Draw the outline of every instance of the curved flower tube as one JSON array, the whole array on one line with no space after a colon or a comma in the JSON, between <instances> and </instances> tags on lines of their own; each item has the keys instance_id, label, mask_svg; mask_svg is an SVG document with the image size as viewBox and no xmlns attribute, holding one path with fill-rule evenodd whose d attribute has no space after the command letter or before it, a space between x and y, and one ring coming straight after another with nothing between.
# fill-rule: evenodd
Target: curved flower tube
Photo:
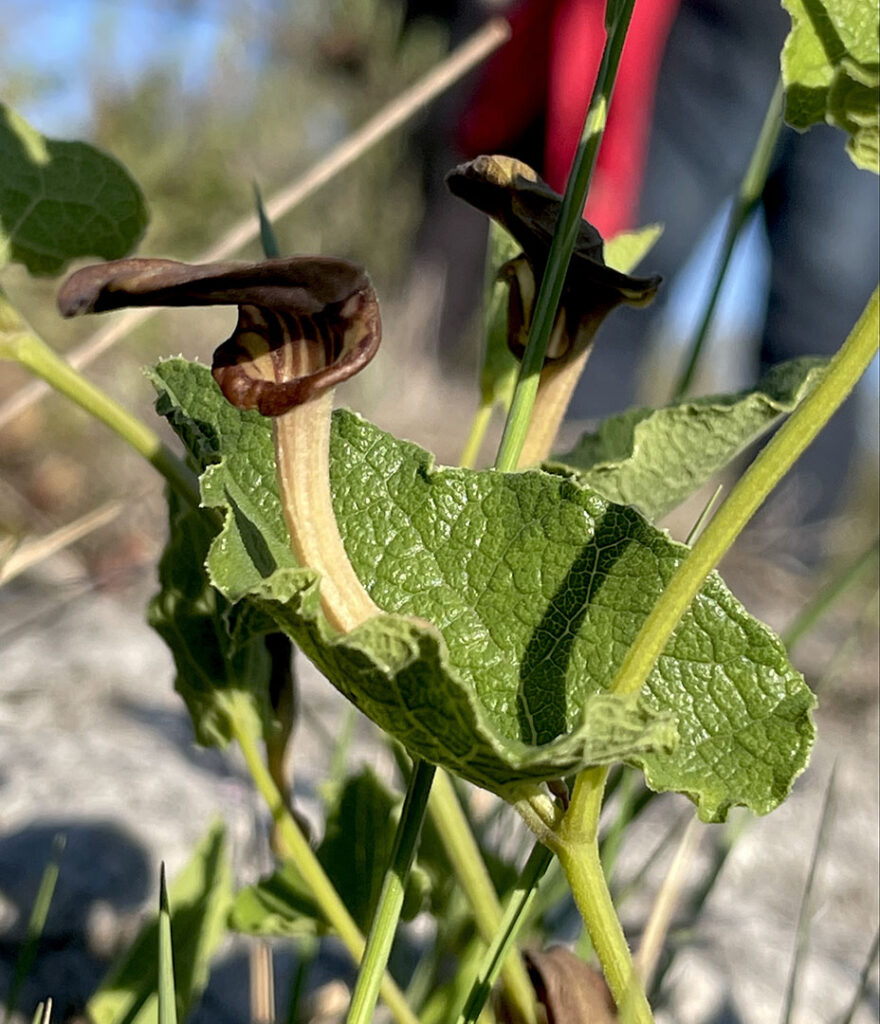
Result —
<instances>
[{"instance_id":1,"label":"curved flower tube","mask_svg":"<svg viewBox=\"0 0 880 1024\"><path fill-rule=\"evenodd\" d=\"M582 219L564 286L560 306L550 339L529 432L519 462L524 467L547 458L601 322L617 305L647 306L654 298L661 280L660 276L634 277L608 267L604 261L604 243L596 228ZM523 248L523 253L503 266L499 274L509 283L508 344L513 354L521 359L528 338L538 287L547 263L562 199L528 165L511 157L484 155L453 169L445 178L450 191L499 222Z\"/></svg>"},{"instance_id":2,"label":"curved flower tube","mask_svg":"<svg viewBox=\"0 0 880 1024\"><path fill-rule=\"evenodd\" d=\"M380 613L355 574L343 546L333 510L329 482L329 441L334 385L357 373L374 357L382 337L378 301L364 269L343 259L301 256L250 263L220 263L193 265L162 259L127 259L86 267L69 277L58 294L58 306L64 317L131 306L190 306L238 304L238 321L231 337L215 349L212 372L226 399L241 410L255 410L273 419L279 491L293 551L299 564L321 573L321 599L327 619L343 632Z\"/></svg>"}]
</instances>

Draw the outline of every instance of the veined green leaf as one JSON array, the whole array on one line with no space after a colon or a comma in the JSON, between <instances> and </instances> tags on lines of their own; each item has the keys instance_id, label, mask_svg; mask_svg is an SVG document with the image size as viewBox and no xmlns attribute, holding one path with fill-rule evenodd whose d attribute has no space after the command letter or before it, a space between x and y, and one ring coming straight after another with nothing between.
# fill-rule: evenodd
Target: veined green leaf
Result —
<instances>
[{"instance_id":1,"label":"veined green leaf","mask_svg":"<svg viewBox=\"0 0 880 1024\"><path fill-rule=\"evenodd\" d=\"M877 43L880 26L880 3L876 0L781 0L792 19L792 29L782 50L782 69L786 95L785 120L798 130L805 130L813 124L826 121L850 134L847 150L856 165L880 173L880 63Z\"/></svg>"},{"instance_id":2,"label":"veined green leaf","mask_svg":"<svg viewBox=\"0 0 880 1024\"><path fill-rule=\"evenodd\" d=\"M171 883L168 892L174 941L176 1006L178 1019L185 1019L188 1010L207 982L210 961L226 931L226 922L231 896L231 876L222 824L215 824L209 831L184 868ZM130 949L114 968L89 1002L85 1013L92 1024L156 1024L158 1009L158 918L154 918L141 932Z\"/></svg>"},{"instance_id":3,"label":"veined green leaf","mask_svg":"<svg viewBox=\"0 0 880 1024\"><path fill-rule=\"evenodd\" d=\"M609 501L635 506L653 522L680 504L806 398L820 379L828 360L806 357L776 365L752 389L733 394L689 399L658 409L646 408L632 409L602 421L596 434L584 434L572 450L554 458L547 468L556 471L570 471Z\"/></svg>"},{"instance_id":4,"label":"veined green leaf","mask_svg":"<svg viewBox=\"0 0 880 1024\"><path fill-rule=\"evenodd\" d=\"M337 519L352 565L373 599L386 612L343 636L330 628L321 611L316 574L293 566L276 489L271 424L254 413L238 413L225 403L206 368L171 359L152 370L163 410L203 468L202 502L225 511L225 525L207 556L212 581L231 601L246 597L268 611L345 696L416 754L512 800L532 791L536 781L568 775L583 766L625 759L642 766L652 787L691 794L705 819L721 819L729 806L742 803L763 814L781 802L805 764L814 734L810 714L814 699L773 633L748 614L713 573L680 624L641 696L623 700L605 693L642 621L688 550L648 524L634 509L610 504L574 480L540 471L512 474L435 467L428 452L389 436L351 413L335 413L331 452L331 482Z\"/></svg>"},{"instance_id":5,"label":"veined green leaf","mask_svg":"<svg viewBox=\"0 0 880 1024\"><path fill-rule=\"evenodd\" d=\"M119 162L86 143L51 140L41 135L8 107L0 103L0 266L10 261L22 262L32 274L45 275L58 274L71 259L87 255L113 259L127 255L141 237L148 221L147 205L138 186Z\"/></svg>"}]
</instances>

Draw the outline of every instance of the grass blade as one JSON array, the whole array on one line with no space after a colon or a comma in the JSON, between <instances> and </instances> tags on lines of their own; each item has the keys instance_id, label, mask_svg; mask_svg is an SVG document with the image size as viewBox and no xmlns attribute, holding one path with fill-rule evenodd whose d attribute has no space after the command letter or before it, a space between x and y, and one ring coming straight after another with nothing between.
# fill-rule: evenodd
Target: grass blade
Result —
<instances>
[{"instance_id":1,"label":"grass blade","mask_svg":"<svg viewBox=\"0 0 880 1024\"><path fill-rule=\"evenodd\" d=\"M634 0L609 0L606 9L607 38L599 70L560 210L546 266L535 303L532 322L515 389L494 467L501 472L514 472L517 468L528 430L546 352L577 235L607 117L624 42L631 18Z\"/></svg>"},{"instance_id":2,"label":"grass blade","mask_svg":"<svg viewBox=\"0 0 880 1024\"><path fill-rule=\"evenodd\" d=\"M802 636L808 633L816 623L828 610L861 576L868 567L877 564L877 557L880 550L880 535L859 556L836 574L802 610L782 636L783 642L790 651Z\"/></svg>"},{"instance_id":3,"label":"grass blade","mask_svg":"<svg viewBox=\"0 0 880 1024\"><path fill-rule=\"evenodd\" d=\"M871 970L880 950L880 928L877 929L860 974L859 983L849 1006L840 1019L838 1024L852 1024L856 1012L865 994L868 984Z\"/></svg>"},{"instance_id":4,"label":"grass blade","mask_svg":"<svg viewBox=\"0 0 880 1024\"><path fill-rule=\"evenodd\" d=\"M261 243L264 255L268 258L279 258L281 253L273 225L265 209L259 185L254 181L253 186L255 203L257 210L259 222Z\"/></svg>"},{"instance_id":5,"label":"grass blade","mask_svg":"<svg viewBox=\"0 0 880 1024\"><path fill-rule=\"evenodd\" d=\"M33 965L40 939L44 930L59 874L60 862L66 843L66 836L59 833L53 839L50 855L43 872L27 926L25 941L16 963L6 1002L6 1011L3 1019L4 1024L8 1024L17 1007L23 985ZM51 1000L47 1000L45 1009L51 1015Z\"/></svg>"},{"instance_id":6,"label":"grass blade","mask_svg":"<svg viewBox=\"0 0 880 1024\"><path fill-rule=\"evenodd\" d=\"M552 861L552 852L541 843L535 843L521 876L506 906L500 927L486 952L481 969L473 984L464 1010L459 1019L459 1024L473 1024L477 1021L495 982L522 926L525 922L536 895L538 884Z\"/></svg>"},{"instance_id":7,"label":"grass blade","mask_svg":"<svg viewBox=\"0 0 880 1024\"><path fill-rule=\"evenodd\" d=\"M782 116L784 96L783 84L780 77L770 102L760 134L745 174L733 203L725 230L720 257L714 275L711 292L692 343L687 365L674 391L673 399L679 399L688 391L693 381L701 353L711 325L733 251L745 225L760 200L765 184L783 120Z\"/></svg>"},{"instance_id":8,"label":"grass blade","mask_svg":"<svg viewBox=\"0 0 880 1024\"><path fill-rule=\"evenodd\" d=\"M641 945L633 961L645 987L649 988L674 914L680 898L688 870L697 851L703 832L697 817L692 817L681 839L672 862L655 900L643 933Z\"/></svg>"},{"instance_id":9,"label":"grass blade","mask_svg":"<svg viewBox=\"0 0 880 1024\"><path fill-rule=\"evenodd\" d=\"M158 943L158 1024L177 1024L177 1018L173 958L173 947L171 929L171 917L165 879L165 867L163 862L160 869L160 889Z\"/></svg>"},{"instance_id":10,"label":"grass blade","mask_svg":"<svg viewBox=\"0 0 880 1024\"><path fill-rule=\"evenodd\" d=\"M414 764L394 842L390 865L386 872L378 905L375 912L347 1018L349 1024L368 1024L372 1020L381 982L388 959L402 908L405 888L412 864L436 769L426 762L418 760Z\"/></svg>"},{"instance_id":11,"label":"grass blade","mask_svg":"<svg viewBox=\"0 0 880 1024\"><path fill-rule=\"evenodd\" d=\"M818 862L826 849L832 816L835 767L831 773L827 786L814 846L800 907L797 925L795 946L780 1017L781 1024L791 1024L799 976L803 961L809 942L812 908L812 896Z\"/></svg>"}]
</instances>

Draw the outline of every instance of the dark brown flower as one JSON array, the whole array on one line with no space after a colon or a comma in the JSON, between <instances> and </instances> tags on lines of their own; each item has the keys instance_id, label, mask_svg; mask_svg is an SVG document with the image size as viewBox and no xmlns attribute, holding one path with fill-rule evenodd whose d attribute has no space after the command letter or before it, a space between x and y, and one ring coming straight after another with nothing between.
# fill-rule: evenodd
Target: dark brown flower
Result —
<instances>
[{"instance_id":1,"label":"dark brown flower","mask_svg":"<svg viewBox=\"0 0 880 1024\"><path fill-rule=\"evenodd\" d=\"M227 400L241 410L256 410L273 419L277 478L282 507L297 563L321 574L321 600L329 622L343 632L380 613L351 567L336 523L329 483L329 439L334 385L357 373L376 354L381 336L379 306L365 270L343 259L301 256L250 263L186 264L162 259L129 259L88 267L72 275L61 288L57 303L64 316L135 306L167 306L238 305L239 315L233 335L215 350L212 373Z\"/></svg>"},{"instance_id":2,"label":"dark brown flower","mask_svg":"<svg viewBox=\"0 0 880 1024\"><path fill-rule=\"evenodd\" d=\"M258 409L263 415L278 416L357 373L374 357L382 337L378 301L364 269L338 258L303 256L250 263L222 263L191 265L163 259L128 259L87 267L70 276L58 294L59 309L65 317L132 306L174 306L239 305L239 318L232 336L214 351L213 374L227 399L239 409Z\"/></svg>"}]
</instances>

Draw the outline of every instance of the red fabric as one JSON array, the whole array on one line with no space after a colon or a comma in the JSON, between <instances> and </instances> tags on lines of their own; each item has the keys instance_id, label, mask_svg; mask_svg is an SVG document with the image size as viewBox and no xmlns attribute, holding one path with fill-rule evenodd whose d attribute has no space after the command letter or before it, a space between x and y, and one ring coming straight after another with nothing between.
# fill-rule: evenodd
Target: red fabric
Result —
<instances>
[{"instance_id":1,"label":"red fabric","mask_svg":"<svg viewBox=\"0 0 880 1024\"><path fill-rule=\"evenodd\" d=\"M489 64L460 128L459 142L467 156L502 151L516 141L543 108L546 122L543 175L555 190L563 192L580 134L605 42L604 20L605 0L523 0L509 16L513 30L511 40ZM584 213L606 238L633 225L644 170L655 88L663 50L679 0L637 0L624 48L608 120Z\"/></svg>"},{"instance_id":2,"label":"red fabric","mask_svg":"<svg viewBox=\"0 0 880 1024\"><path fill-rule=\"evenodd\" d=\"M521 135L546 106L551 42L555 4L552 0L524 0L506 14L511 27L511 39L485 64L478 86L463 115L457 130L457 142L462 152L470 157L486 153L501 152Z\"/></svg>"}]
</instances>

